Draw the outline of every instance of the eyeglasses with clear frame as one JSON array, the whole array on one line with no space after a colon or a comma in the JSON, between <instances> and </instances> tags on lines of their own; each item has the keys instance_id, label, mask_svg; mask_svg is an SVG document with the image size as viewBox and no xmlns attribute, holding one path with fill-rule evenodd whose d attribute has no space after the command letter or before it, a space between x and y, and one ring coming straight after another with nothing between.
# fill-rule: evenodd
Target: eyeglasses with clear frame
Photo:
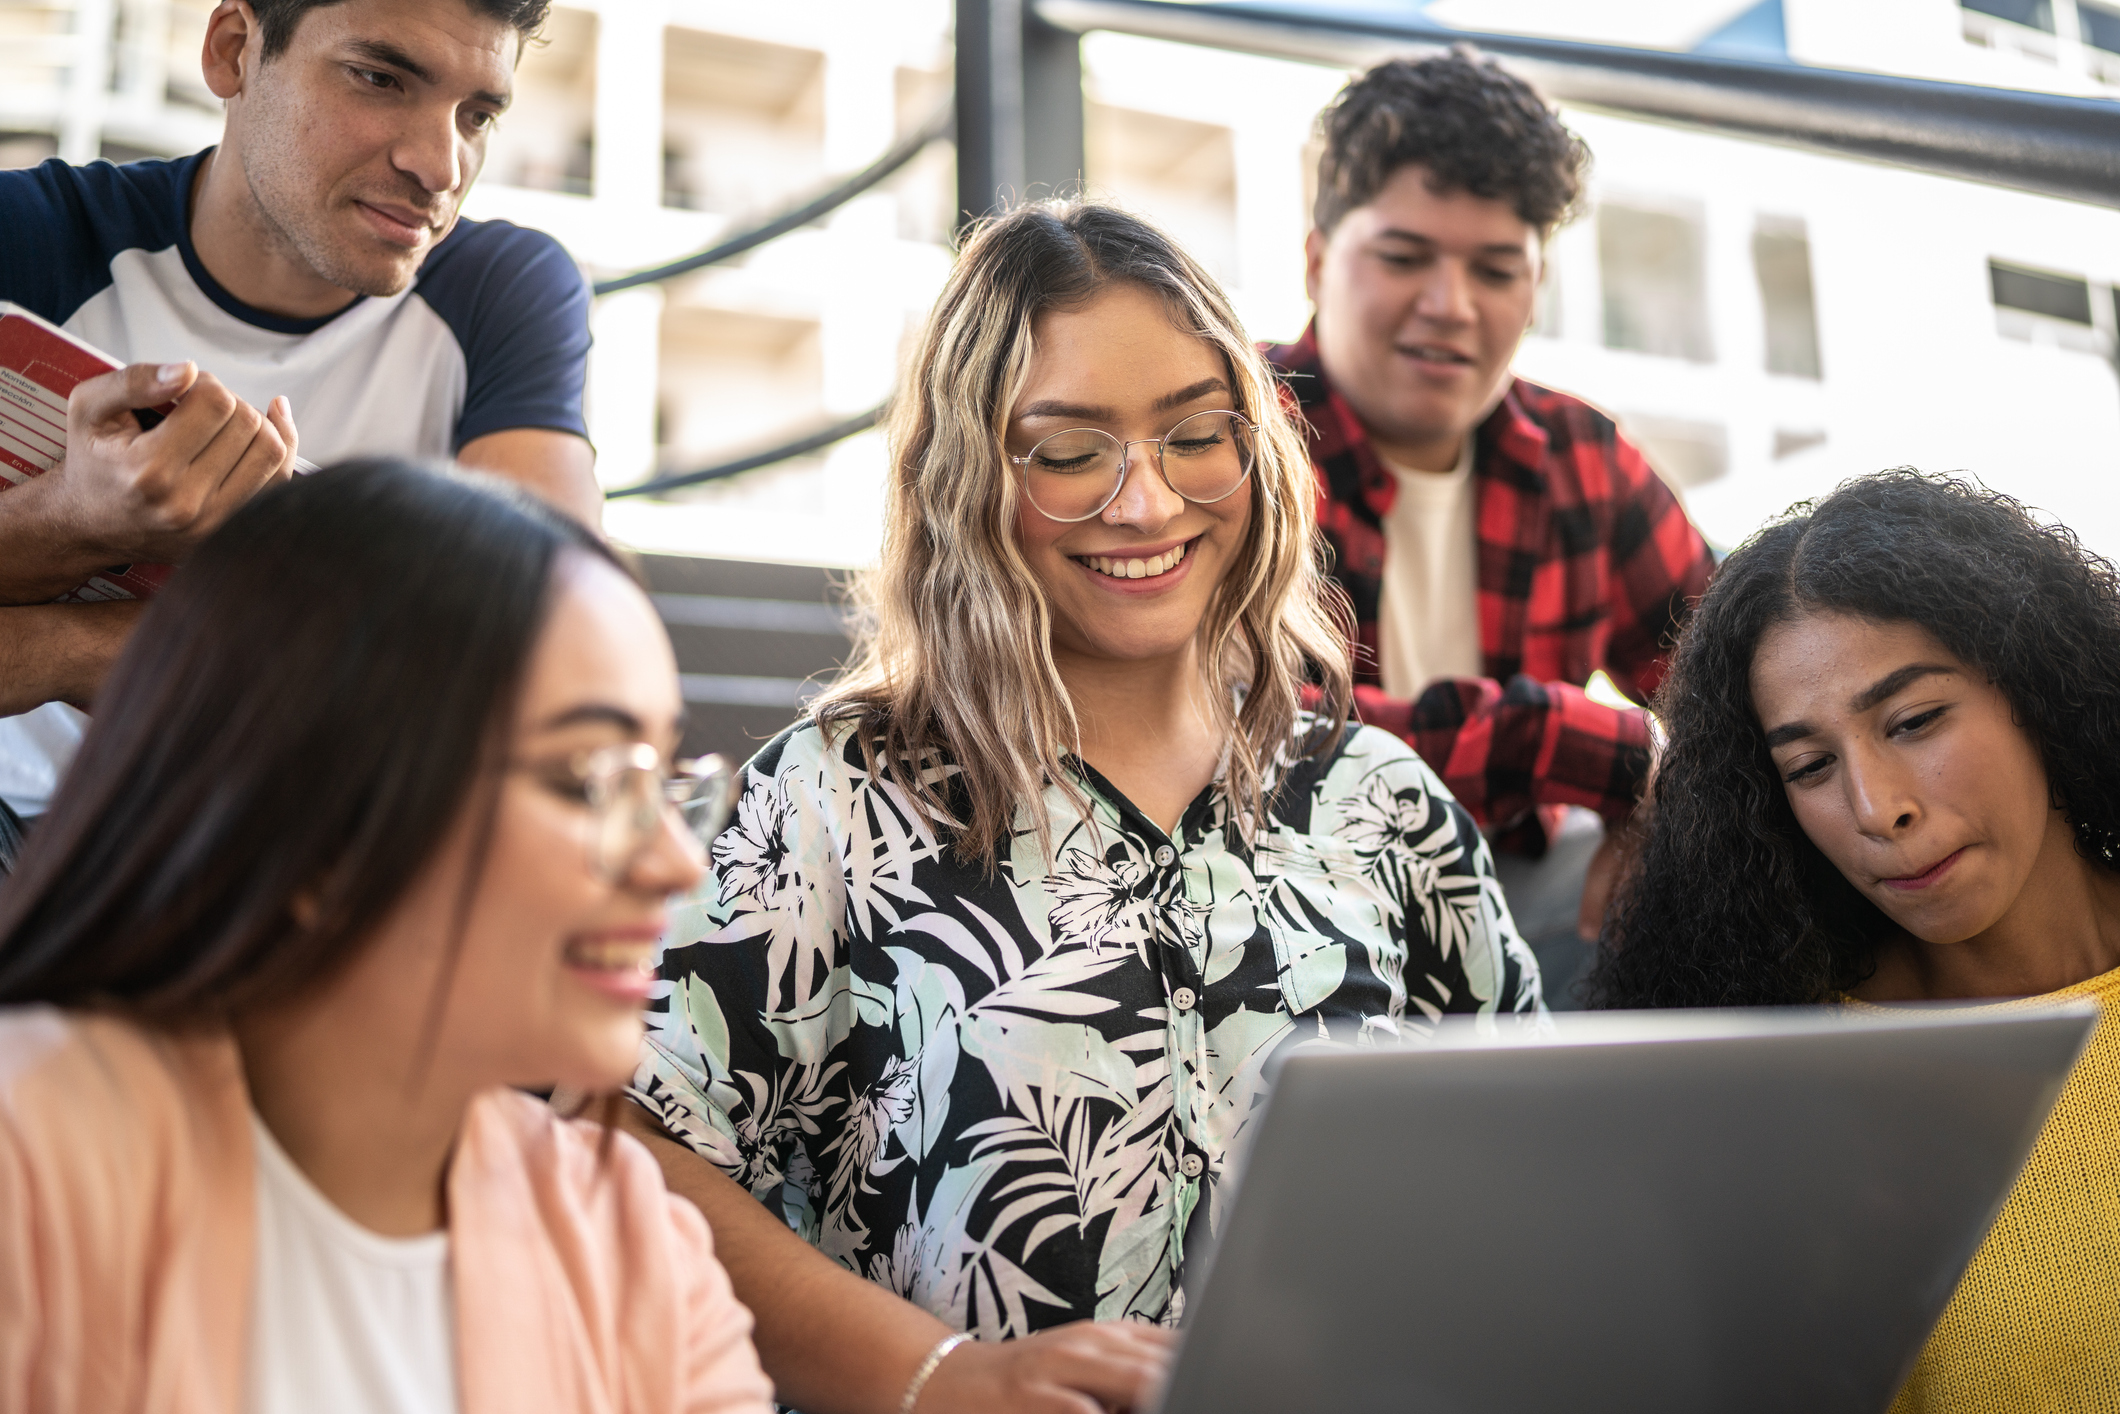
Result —
<instances>
[{"instance_id":1,"label":"eyeglasses with clear frame","mask_svg":"<svg viewBox=\"0 0 2120 1414\"><path fill-rule=\"evenodd\" d=\"M1072 428L1042 438L1026 455L1008 457L1022 478L1026 498L1046 518L1066 524L1091 519L1109 506L1123 488L1131 446L1151 446L1157 471L1176 494L1193 504L1213 504L1235 493L1250 476L1255 460L1256 424L1234 411L1218 410L1188 415L1161 438L1124 441L1096 428Z\"/></svg>"},{"instance_id":2,"label":"eyeglasses with clear frame","mask_svg":"<svg viewBox=\"0 0 2120 1414\"><path fill-rule=\"evenodd\" d=\"M666 772L661 752L646 742L611 745L550 761L522 765L554 791L585 806L591 819L587 839L590 868L607 883L615 884L627 878L653 843L668 814L674 811L687 837L697 845L702 859L727 821L733 805L738 772L733 763L718 753L672 763Z\"/></svg>"}]
</instances>

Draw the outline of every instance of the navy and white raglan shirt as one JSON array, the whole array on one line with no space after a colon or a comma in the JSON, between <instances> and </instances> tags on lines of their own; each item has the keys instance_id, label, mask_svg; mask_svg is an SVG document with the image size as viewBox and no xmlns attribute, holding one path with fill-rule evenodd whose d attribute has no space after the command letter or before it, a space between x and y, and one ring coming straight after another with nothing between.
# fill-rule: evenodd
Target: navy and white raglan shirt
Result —
<instances>
[{"instance_id":1,"label":"navy and white raglan shirt","mask_svg":"<svg viewBox=\"0 0 2120 1414\"><path fill-rule=\"evenodd\" d=\"M586 436L583 409L590 293L570 256L550 236L503 222L461 220L427 257L410 288L391 298L360 297L336 315L294 320L247 307L223 289L205 269L190 240L189 204L195 178L209 151L178 160L72 166L54 159L32 169L0 171L0 298L25 307L125 363L193 361L260 410L277 394L289 397L303 456L318 465L367 453L445 459L479 436L514 428L550 429ZM22 716L0 718L0 796L26 817L43 812L87 720L71 708L52 703Z\"/></svg>"}]
</instances>

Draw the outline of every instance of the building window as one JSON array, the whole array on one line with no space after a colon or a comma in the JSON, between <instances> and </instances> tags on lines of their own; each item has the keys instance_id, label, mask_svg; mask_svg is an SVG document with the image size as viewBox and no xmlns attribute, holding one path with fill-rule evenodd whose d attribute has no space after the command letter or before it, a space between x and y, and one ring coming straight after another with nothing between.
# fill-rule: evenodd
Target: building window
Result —
<instances>
[{"instance_id":1,"label":"building window","mask_svg":"<svg viewBox=\"0 0 2120 1414\"><path fill-rule=\"evenodd\" d=\"M2120 12L2082 2L2078 7L2079 28L2082 39L2086 44L2109 53L2120 53Z\"/></svg>"},{"instance_id":2,"label":"building window","mask_svg":"<svg viewBox=\"0 0 2120 1414\"><path fill-rule=\"evenodd\" d=\"M1806 227L1801 219L1760 217L1753 236L1753 256L1762 305L1767 372L1816 380L1822 376L1815 301Z\"/></svg>"},{"instance_id":3,"label":"building window","mask_svg":"<svg viewBox=\"0 0 2120 1414\"><path fill-rule=\"evenodd\" d=\"M1791 429L1777 428L1774 433L1772 456L1776 462L1823 445L1828 441L1828 433L1819 429Z\"/></svg>"},{"instance_id":4,"label":"building window","mask_svg":"<svg viewBox=\"0 0 2120 1414\"><path fill-rule=\"evenodd\" d=\"M1963 34L1969 43L2055 65L2067 74L2082 74L2104 85L2120 87L2120 0L1959 0Z\"/></svg>"},{"instance_id":5,"label":"building window","mask_svg":"<svg viewBox=\"0 0 2120 1414\"><path fill-rule=\"evenodd\" d=\"M1705 363L1714 360L1706 309L1702 230L1699 216L1606 203L1597 210L1597 228L1603 304L1604 343L1607 347Z\"/></svg>"},{"instance_id":6,"label":"building window","mask_svg":"<svg viewBox=\"0 0 2120 1414\"><path fill-rule=\"evenodd\" d=\"M1961 0L1961 7L1968 11L2051 33L2055 31L2052 0Z\"/></svg>"},{"instance_id":7,"label":"building window","mask_svg":"<svg viewBox=\"0 0 2120 1414\"><path fill-rule=\"evenodd\" d=\"M2092 324L2089 285L2085 280L2012 266L1998 261L1990 261L1991 288L1994 302L1999 309L2017 310L2044 317L2087 326Z\"/></svg>"},{"instance_id":8,"label":"building window","mask_svg":"<svg viewBox=\"0 0 2120 1414\"><path fill-rule=\"evenodd\" d=\"M2112 346L2110 331L2099 328L2099 303L2113 298L2111 290L2082 278L1990 260L1989 265L1991 292L1996 311L1998 332L2006 338L2108 355Z\"/></svg>"},{"instance_id":9,"label":"building window","mask_svg":"<svg viewBox=\"0 0 2120 1414\"><path fill-rule=\"evenodd\" d=\"M1622 413L1619 419L1622 432L1635 443L1665 482L1682 492L1719 479L1729 471L1728 434L1722 425L1649 415Z\"/></svg>"},{"instance_id":10,"label":"building window","mask_svg":"<svg viewBox=\"0 0 2120 1414\"><path fill-rule=\"evenodd\" d=\"M2060 56L2057 42L2055 8L2051 0L1961 0L1961 17L1964 36L1969 43L2007 53L2013 53L2044 63L2059 63Z\"/></svg>"}]
</instances>

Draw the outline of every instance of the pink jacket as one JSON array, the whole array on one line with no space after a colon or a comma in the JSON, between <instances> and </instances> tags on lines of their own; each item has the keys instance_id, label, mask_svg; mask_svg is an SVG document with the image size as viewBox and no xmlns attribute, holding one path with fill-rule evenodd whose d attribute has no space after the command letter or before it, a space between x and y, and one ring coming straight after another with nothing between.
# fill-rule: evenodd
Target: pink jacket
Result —
<instances>
[{"instance_id":1,"label":"pink jacket","mask_svg":"<svg viewBox=\"0 0 2120 1414\"><path fill-rule=\"evenodd\" d=\"M224 1032L180 1038L114 1019L34 1007L0 1010L0 1409L13 1414L241 1414L255 1223L249 1103L236 1046ZM699 1212L665 1190L651 1155L623 1135L599 1158L600 1129L559 1119L532 1098L495 1089L470 1106L447 1182L463 1414L769 1413L771 1392L749 1340L751 1316L735 1299Z\"/></svg>"}]
</instances>

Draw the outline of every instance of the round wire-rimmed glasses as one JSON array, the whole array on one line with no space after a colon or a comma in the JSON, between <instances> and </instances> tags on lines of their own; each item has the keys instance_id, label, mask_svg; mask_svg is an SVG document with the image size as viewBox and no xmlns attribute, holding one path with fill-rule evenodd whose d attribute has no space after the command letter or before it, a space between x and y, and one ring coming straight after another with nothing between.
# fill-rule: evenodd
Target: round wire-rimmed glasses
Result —
<instances>
[{"instance_id":1,"label":"round wire-rimmed glasses","mask_svg":"<svg viewBox=\"0 0 2120 1414\"><path fill-rule=\"evenodd\" d=\"M1053 433L1035 444L1027 455L1008 457L1022 476L1026 496L1040 513L1057 522L1078 522L1098 515L1116 498L1123 485L1132 445L1148 445L1165 483L1183 499L1196 504L1213 504L1235 493L1246 482L1254 466L1256 425L1234 411L1218 410L1189 415L1161 438L1124 441L1096 428L1074 428Z\"/></svg>"},{"instance_id":2,"label":"round wire-rimmed glasses","mask_svg":"<svg viewBox=\"0 0 2120 1414\"><path fill-rule=\"evenodd\" d=\"M588 832L589 866L607 882L616 883L627 877L654 840L668 812L674 811L688 836L698 844L702 857L727 821L733 804L738 773L733 763L718 753L672 763L666 771L661 752L646 742L609 745L529 768L562 794L580 800L589 811L591 827Z\"/></svg>"}]
</instances>

